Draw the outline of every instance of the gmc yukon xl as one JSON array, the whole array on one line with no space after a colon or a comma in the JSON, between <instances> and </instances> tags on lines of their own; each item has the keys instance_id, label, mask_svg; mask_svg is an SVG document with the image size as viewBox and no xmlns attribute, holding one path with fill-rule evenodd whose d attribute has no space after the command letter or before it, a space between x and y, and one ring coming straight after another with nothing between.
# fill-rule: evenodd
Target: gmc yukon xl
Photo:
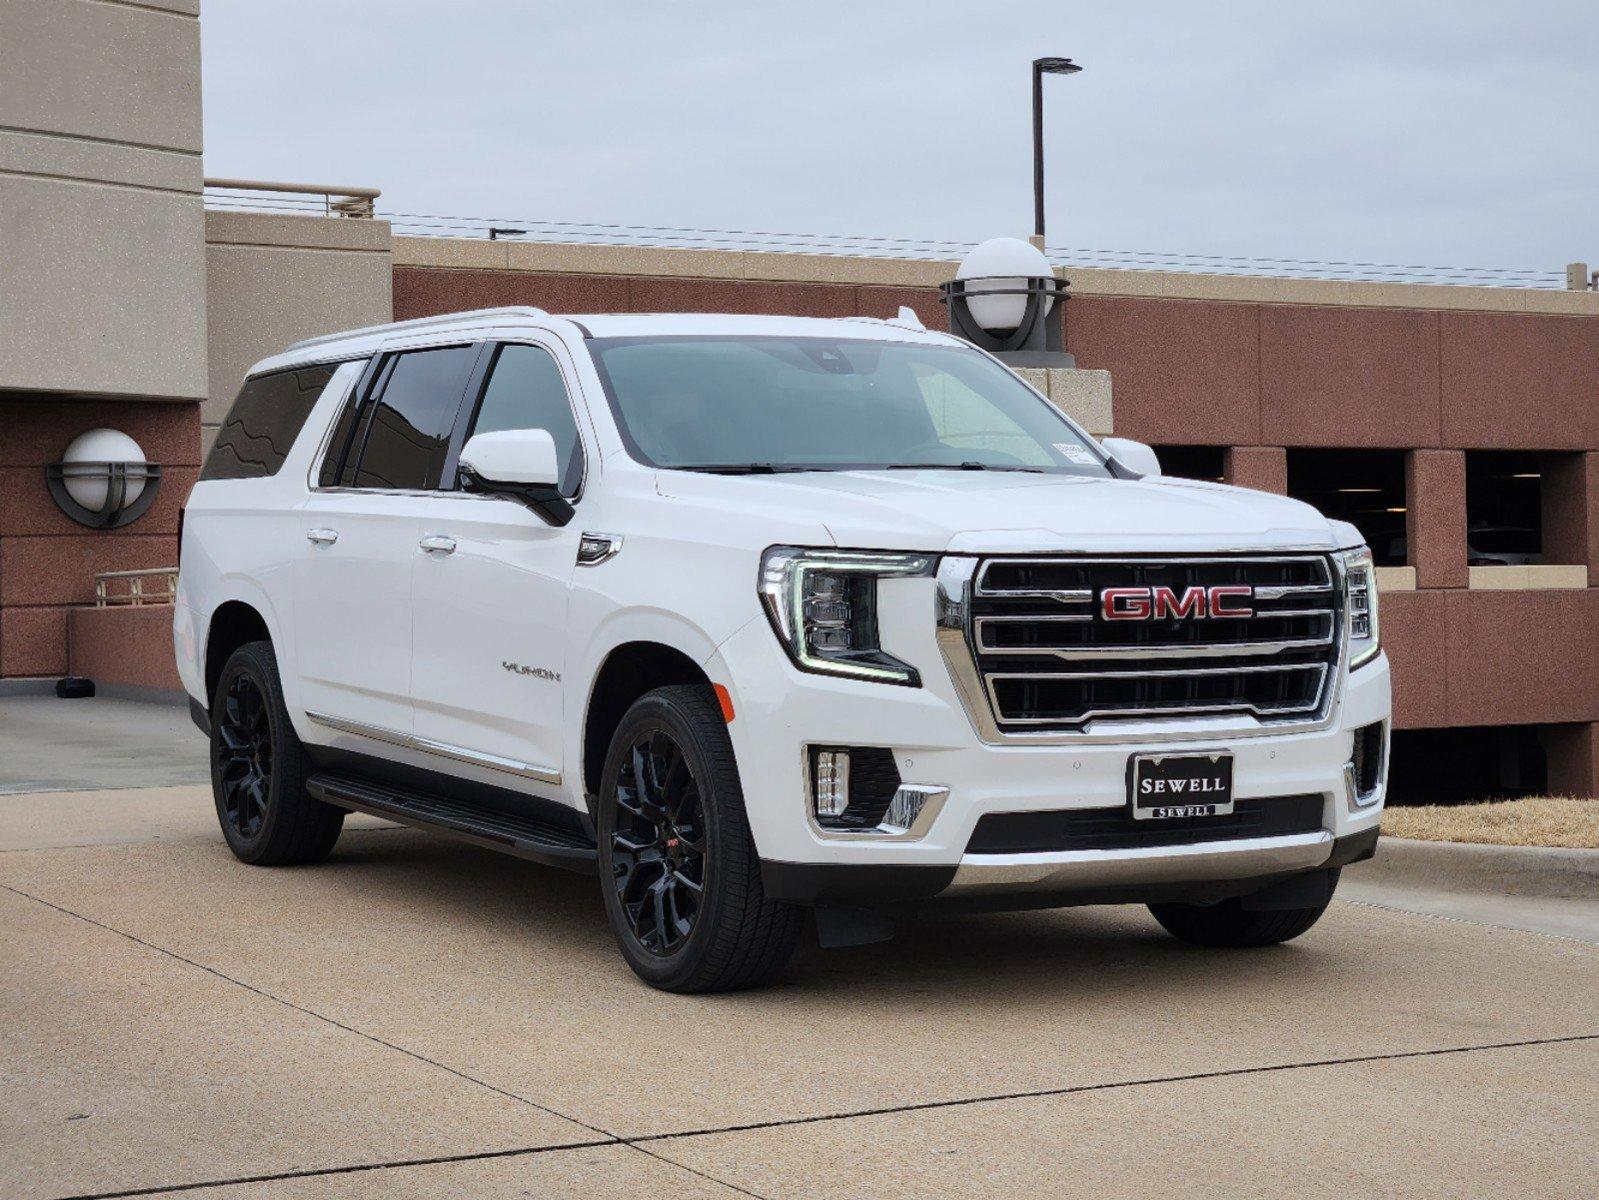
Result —
<instances>
[{"instance_id":1,"label":"gmc yukon xl","mask_svg":"<svg viewBox=\"0 0 1599 1200\"><path fill-rule=\"evenodd\" d=\"M313 863L331 853L347 811L371 814L547 864L594 873L622 956L648 984L681 992L747 988L778 973L807 923L827 946L879 940L910 912L1138 902L1178 939L1219 948L1275 944L1308 930L1330 902L1342 866L1373 853L1384 797L1391 697L1372 560L1356 529L1282 496L1163 477L1148 446L1091 437L993 356L916 321L697 315L558 316L520 307L462 313L313 338L255 366L229 414L184 512L175 632L177 659L196 722L209 736L216 809L229 846L247 864Z\"/></svg>"}]
</instances>

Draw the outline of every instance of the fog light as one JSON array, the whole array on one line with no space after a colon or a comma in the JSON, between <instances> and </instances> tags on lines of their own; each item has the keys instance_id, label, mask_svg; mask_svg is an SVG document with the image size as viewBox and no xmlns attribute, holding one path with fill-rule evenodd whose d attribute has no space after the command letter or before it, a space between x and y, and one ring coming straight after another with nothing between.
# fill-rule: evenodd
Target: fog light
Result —
<instances>
[{"instance_id":1,"label":"fog light","mask_svg":"<svg viewBox=\"0 0 1599 1200\"><path fill-rule=\"evenodd\" d=\"M1376 722L1356 730L1353 737L1352 755L1345 769L1350 804L1353 809L1365 808L1373 805L1380 796L1385 764L1384 759L1385 728L1383 722Z\"/></svg>"},{"instance_id":2,"label":"fog light","mask_svg":"<svg viewBox=\"0 0 1599 1200\"><path fill-rule=\"evenodd\" d=\"M816 816L834 818L842 816L849 803L850 785L850 756L848 750L820 750L816 752L813 794Z\"/></svg>"}]
</instances>

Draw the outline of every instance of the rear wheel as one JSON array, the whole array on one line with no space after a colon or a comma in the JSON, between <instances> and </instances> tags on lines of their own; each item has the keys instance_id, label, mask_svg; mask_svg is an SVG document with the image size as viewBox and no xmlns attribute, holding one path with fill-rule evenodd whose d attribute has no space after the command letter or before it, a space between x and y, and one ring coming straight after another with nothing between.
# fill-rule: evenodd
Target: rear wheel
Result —
<instances>
[{"instance_id":1,"label":"rear wheel","mask_svg":"<svg viewBox=\"0 0 1599 1200\"><path fill-rule=\"evenodd\" d=\"M684 685L655 689L636 702L624 717L612 741L603 773L597 825L601 880L607 912L621 951L638 977L659 989L680 992L728 991L755 986L775 976L788 960L801 930L801 909L765 899L730 740L722 717L709 688Z\"/></svg>"},{"instance_id":2,"label":"rear wheel","mask_svg":"<svg viewBox=\"0 0 1599 1200\"><path fill-rule=\"evenodd\" d=\"M330 853L341 831L345 811L313 799L304 788L311 765L289 719L271 643L260 641L241 646L226 662L211 703L211 760L214 800L224 836L236 857L253 865L291 865L320 861Z\"/></svg>"},{"instance_id":3,"label":"rear wheel","mask_svg":"<svg viewBox=\"0 0 1599 1200\"><path fill-rule=\"evenodd\" d=\"M1260 910L1245 909L1241 898L1232 898L1213 905L1197 905L1181 903L1149 904L1152 915L1174 937L1189 943L1211 947L1234 948L1258 947L1282 943L1299 936L1311 928L1326 911L1327 904L1312 907Z\"/></svg>"}]
</instances>

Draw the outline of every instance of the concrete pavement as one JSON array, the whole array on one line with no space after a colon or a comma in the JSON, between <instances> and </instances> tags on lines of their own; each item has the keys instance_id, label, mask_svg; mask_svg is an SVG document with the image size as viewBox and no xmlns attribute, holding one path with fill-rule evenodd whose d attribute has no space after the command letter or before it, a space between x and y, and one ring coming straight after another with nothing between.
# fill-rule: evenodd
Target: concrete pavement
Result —
<instances>
[{"instance_id":1,"label":"concrete pavement","mask_svg":"<svg viewBox=\"0 0 1599 1200\"><path fill-rule=\"evenodd\" d=\"M104 697L64 700L45 694L0 695L0 795L55 790L107 789L207 782L206 745L183 705Z\"/></svg>"},{"instance_id":2,"label":"concrete pavement","mask_svg":"<svg viewBox=\"0 0 1599 1200\"><path fill-rule=\"evenodd\" d=\"M1340 901L1313 932L1285 948L1234 954L1189 949L1165 937L1141 909L1097 909L929 921L886 946L802 955L785 984L760 994L695 998L657 994L634 982L609 942L595 883L368 820L354 821L331 862L308 869L248 869L226 854L204 786L0 798L0 1196L119 1195L142 1189L258 1197L616 1195L817 1197L1057 1194L1338 1195L1587 1195L1599 1166L1599 948L1572 941Z\"/></svg>"}]
</instances>

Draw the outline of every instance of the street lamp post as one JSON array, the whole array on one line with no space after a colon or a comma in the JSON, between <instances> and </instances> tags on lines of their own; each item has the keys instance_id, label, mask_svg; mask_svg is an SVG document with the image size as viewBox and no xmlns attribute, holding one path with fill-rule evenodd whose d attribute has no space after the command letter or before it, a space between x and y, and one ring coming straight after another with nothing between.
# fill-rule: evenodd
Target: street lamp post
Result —
<instances>
[{"instance_id":1,"label":"street lamp post","mask_svg":"<svg viewBox=\"0 0 1599 1200\"><path fill-rule=\"evenodd\" d=\"M1069 58L1057 57L1039 57L1032 62L1032 85L1035 233L1033 240L1038 249L1043 250L1045 233L1044 177L1043 120L1042 83L1044 74L1072 75L1083 69Z\"/></svg>"}]
</instances>

